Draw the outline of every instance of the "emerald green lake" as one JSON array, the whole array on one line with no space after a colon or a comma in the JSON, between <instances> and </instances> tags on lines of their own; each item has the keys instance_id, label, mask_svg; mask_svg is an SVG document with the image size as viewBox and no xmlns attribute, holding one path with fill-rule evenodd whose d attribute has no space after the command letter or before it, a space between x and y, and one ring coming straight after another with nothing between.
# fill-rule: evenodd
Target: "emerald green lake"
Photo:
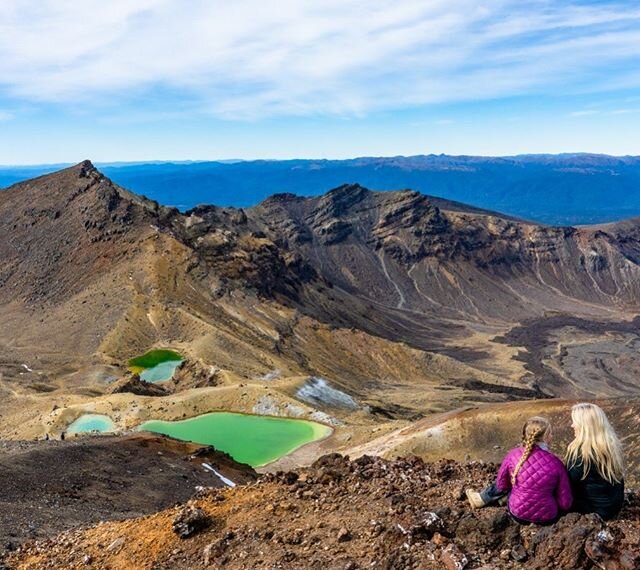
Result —
<instances>
[{"instance_id":1,"label":"emerald green lake","mask_svg":"<svg viewBox=\"0 0 640 570\"><path fill-rule=\"evenodd\" d=\"M67 427L67 432L71 434L76 433L84 433L95 432L106 433L114 431L115 426L111 418L105 415L95 414L83 414Z\"/></svg>"},{"instance_id":2,"label":"emerald green lake","mask_svg":"<svg viewBox=\"0 0 640 570\"><path fill-rule=\"evenodd\" d=\"M229 453L236 461L249 464L254 467L264 465L288 454L305 444L321 439L329 435L331 431L329 427L309 421L222 412L215 412L175 422L156 420L144 422L138 429L167 435L176 439L214 446L216 449Z\"/></svg>"},{"instance_id":3,"label":"emerald green lake","mask_svg":"<svg viewBox=\"0 0 640 570\"><path fill-rule=\"evenodd\" d=\"M176 369L183 361L183 356L175 351L164 349L150 351L141 356L132 359L128 362L130 369L134 372L139 373L142 380L152 383L169 380L173 377Z\"/></svg>"}]
</instances>

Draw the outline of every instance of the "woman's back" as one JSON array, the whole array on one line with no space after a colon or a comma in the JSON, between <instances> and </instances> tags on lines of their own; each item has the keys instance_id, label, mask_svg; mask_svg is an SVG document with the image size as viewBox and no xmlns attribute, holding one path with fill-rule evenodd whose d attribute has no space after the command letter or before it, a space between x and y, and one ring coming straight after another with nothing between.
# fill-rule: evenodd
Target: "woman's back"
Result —
<instances>
[{"instance_id":1,"label":"woman's back","mask_svg":"<svg viewBox=\"0 0 640 570\"><path fill-rule=\"evenodd\" d=\"M614 518L621 510L624 500L624 481L610 483L599 473L597 469L591 468L585 478L582 460L568 466L574 500L573 510L582 513L596 512L604 519Z\"/></svg>"},{"instance_id":2,"label":"woman's back","mask_svg":"<svg viewBox=\"0 0 640 570\"><path fill-rule=\"evenodd\" d=\"M571 507L572 499L571 490L567 473L563 463L559 458L539 445L535 445L530 454L518 471L515 484L511 485L511 477L523 453L523 448L519 447L510 451L505 458L500 468L496 482L498 489L505 490L511 489L509 500L509 510L516 518L537 523L547 523L557 518L561 511L567 510Z\"/></svg>"},{"instance_id":3,"label":"woman's back","mask_svg":"<svg viewBox=\"0 0 640 570\"><path fill-rule=\"evenodd\" d=\"M624 499L624 461L621 443L603 410L599 406L589 403L580 403L573 406L571 415L575 438L567 447L566 463L570 471L573 491L576 497L573 509L583 513L595 512L606 519L614 517L620 512Z\"/></svg>"}]
</instances>

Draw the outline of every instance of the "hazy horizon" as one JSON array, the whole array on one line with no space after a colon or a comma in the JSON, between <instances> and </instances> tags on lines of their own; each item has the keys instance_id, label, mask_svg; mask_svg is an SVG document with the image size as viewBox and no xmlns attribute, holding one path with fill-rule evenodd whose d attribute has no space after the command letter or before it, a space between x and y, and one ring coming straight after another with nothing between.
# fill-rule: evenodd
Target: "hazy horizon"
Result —
<instances>
[{"instance_id":1,"label":"hazy horizon","mask_svg":"<svg viewBox=\"0 0 640 570\"><path fill-rule=\"evenodd\" d=\"M292 156L281 158L260 157L256 158L214 158L192 159L155 159L128 161L124 160L96 160L88 157L60 162L22 163L0 163L0 168L4 169L15 168L23 168L58 167L63 168L77 164L85 160L89 160L96 166L123 166L153 164L180 164L217 163L260 162L315 161L344 161L364 159L382 159L428 157L474 158L489 159L510 159L526 157L558 157L581 156L596 156L621 159L626 158L640 158L640 154L618 154L583 152L579 151L573 152L548 153L544 152L495 155L438 153L428 153L408 155L397 154L393 155L355 155L343 158L320 156L307 157L301 156Z\"/></svg>"}]
</instances>

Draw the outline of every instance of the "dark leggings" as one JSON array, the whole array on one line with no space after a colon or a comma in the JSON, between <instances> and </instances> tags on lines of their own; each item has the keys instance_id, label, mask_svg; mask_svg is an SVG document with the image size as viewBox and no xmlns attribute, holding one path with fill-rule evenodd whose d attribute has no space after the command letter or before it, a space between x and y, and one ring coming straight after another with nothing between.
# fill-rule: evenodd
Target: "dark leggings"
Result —
<instances>
[{"instance_id":1,"label":"dark leggings","mask_svg":"<svg viewBox=\"0 0 640 570\"><path fill-rule=\"evenodd\" d=\"M492 483L482 491L480 493L481 497L485 504L490 504L496 502L502 498L508 495L508 491L499 491L497 487L495 482Z\"/></svg>"},{"instance_id":2,"label":"dark leggings","mask_svg":"<svg viewBox=\"0 0 640 570\"><path fill-rule=\"evenodd\" d=\"M548 521L542 522L538 522L528 521L520 518L516 516L507 509L510 516L514 521L521 525L529 525L534 524L540 526L547 526L555 524L559 519L561 515L557 515L554 519Z\"/></svg>"}]
</instances>

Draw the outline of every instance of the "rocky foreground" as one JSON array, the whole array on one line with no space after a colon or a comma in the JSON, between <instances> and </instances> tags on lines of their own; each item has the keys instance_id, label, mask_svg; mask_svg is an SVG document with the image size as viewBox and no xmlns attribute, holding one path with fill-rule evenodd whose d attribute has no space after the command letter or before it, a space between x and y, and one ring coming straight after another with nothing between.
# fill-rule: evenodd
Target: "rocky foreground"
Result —
<instances>
[{"instance_id":1,"label":"rocky foreground","mask_svg":"<svg viewBox=\"0 0 640 570\"><path fill-rule=\"evenodd\" d=\"M49 538L71 528L93 525L101 521L137 517L160 511L190 498L199 486L224 486L220 478L202 467L203 462L212 465L222 475L240 484L255 480L257 475L250 466L238 464L225 454L195 445L150 434L139 433L123 437L112 436L73 438L62 441L36 441L26 442L0 441L0 559L3 552L15 550L24 541Z\"/></svg>"},{"instance_id":2,"label":"rocky foreground","mask_svg":"<svg viewBox=\"0 0 640 570\"><path fill-rule=\"evenodd\" d=\"M463 497L466 486L480 487L495 476L496 465L479 463L460 464L448 460L428 464L415 457L391 461L366 456L353 461L339 455L327 455L316 461L309 469L265 475L258 482L232 489L205 489L186 503L150 516L118 522L104 522L92 528L69 531L52 540L32 543L9 555L5 561L9 568L30 569L50 568L159 569L224 568L234 569L311 568L354 570L360 568L408 569L412 568L461 570L465 568L591 569L628 570L640 568L640 495L630 491L620 519L606 523L594 515L569 514L551 527L519 526L511 520L502 507L491 507L472 512Z\"/></svg>"}]
</instances>

